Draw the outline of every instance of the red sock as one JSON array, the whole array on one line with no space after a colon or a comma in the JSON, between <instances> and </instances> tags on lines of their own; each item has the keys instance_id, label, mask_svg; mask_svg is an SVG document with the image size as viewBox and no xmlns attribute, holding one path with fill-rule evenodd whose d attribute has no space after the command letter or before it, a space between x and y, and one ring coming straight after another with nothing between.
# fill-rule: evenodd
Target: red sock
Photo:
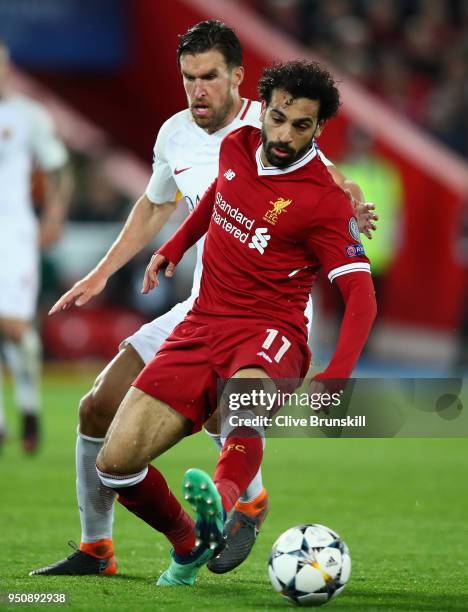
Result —
<instances>
[{"instance_id":1,"label":"red sock","mask_svg":"<svg viewBox=\"0 0 468 612\"><path fill-rule=\"evenodd\" d=\"M235 430L224 444L222 451L215 470L214 481L221 496L224 509L229 512L240 496L245 490L257 472L261 464L263 453L263 446L261 438L258 436L246 437L237 435Z\"/></svg>"},{"instance_id":2,"label":"red sock","mask_svg":"<svg viewBox=\"0 0 468 612\"><path fill-rule=\"evenodd\" d=\"M148 472L144 480L134 486L115 488L119 495L118 501L128 509L155 529L163 533L169 540L173 546L176 553L180 555L186 555L195 547L195 541L194 522L182 507L169 488L162 474L153 465L148 465Z\"/></svg>"}]
</instances>

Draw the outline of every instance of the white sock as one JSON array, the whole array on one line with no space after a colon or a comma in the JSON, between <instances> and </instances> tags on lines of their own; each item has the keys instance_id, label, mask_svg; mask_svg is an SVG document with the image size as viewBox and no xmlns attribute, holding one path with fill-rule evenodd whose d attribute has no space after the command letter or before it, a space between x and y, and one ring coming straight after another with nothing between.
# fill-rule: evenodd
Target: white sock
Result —
<instances>
[{"instance_id":1,"label":"white sock","mask_svg":"<svg viewBox=\"0 0 468 612\"><path fill-rule=\"evenodd\" d=\"M4 402L3 379L3 366L0 360L0 433L6 432L6 426L4 406Z\"/></svg>"},{"instance_id":2,"label":"white sock","mask_svg":"<svg viewBox=\"0 0 468 612\"><path fill-rule=\"evenodd\" d=\"M238 500L245 503L249 502L258 496L262 492L263 488L262 476L260 467L258 471L248 486L244 493ZM214 434L210 432L209 433L206 429L204 430L221 452L222 449L226 438L221 438L220 434ZM263 445L265 448L265 440L263 437Z\"/></svg>"},{"instance_id":3,"label":"white sock","mask_svg":"<svg viewBox=\"0 0 468 612\"><path fill-rule=\"evenodd\" d=\"M9 341L4 341L4 353L14 381L15 401L18 407L23 414L38 414L40 407L40 387L41 365L41 345L39 335L35 329L31 328L24 333L21 343L16 343Z\"/></svg>"},{"instance_id":4,"label":"white sock","mask_svg":"<svg viewBox=\"0 0 468 612\"><path fill-rule=\"evenodd\" d=\"M112 528L114 513L114 504L116 493L103 485L96 471L96 462L97 456L104 442L104 438L94 438L78 433L76 448L77 497L82 531L81 542L94 542L98 540L112 538Z\"/></svg>"}]
</instances>

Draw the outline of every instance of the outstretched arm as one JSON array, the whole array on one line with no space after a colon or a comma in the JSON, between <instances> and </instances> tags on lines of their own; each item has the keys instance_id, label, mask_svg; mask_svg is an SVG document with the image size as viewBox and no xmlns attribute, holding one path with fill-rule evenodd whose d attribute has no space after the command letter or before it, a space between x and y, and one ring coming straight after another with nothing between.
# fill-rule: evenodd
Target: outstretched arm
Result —
<instances>
[{"instance_id":1,"label":"outstretched arm","mask_svg":"<svg viewBox=\"0 0 468 612\"><path fill-rule=\"evenodd\" d=\"M162 204L153 204L145 194L135 204L120 234L106 254L92 271L77 283L56 302L48 314L53 314L61 310L65 310L73 304L80 306L84 305L94 296L100 293L105 287L109 278L147 245L161 229L165 225L176 206L176 202L169 202Z\"/></svg>"}]
</instances>

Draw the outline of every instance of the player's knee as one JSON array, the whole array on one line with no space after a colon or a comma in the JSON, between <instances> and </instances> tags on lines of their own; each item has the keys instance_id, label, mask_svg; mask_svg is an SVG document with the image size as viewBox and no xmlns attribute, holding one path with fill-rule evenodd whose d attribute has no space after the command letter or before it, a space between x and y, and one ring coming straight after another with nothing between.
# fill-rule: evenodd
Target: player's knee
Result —
<instances>
[{"instance_id":1,"label":"player's knee","mask_svg":"<svg viewBox=\"0 0 468 612\"><path fill-rule=\"evenodd\" d=\"M107 444L104 445L99 452L96 461L96 466L98 470L104 473L109 474L116 474L120 473L117 469L117 463L113 462L112 457L113 453L109 451Z\"/></svg>"},{"instance_id":2,"label":"player's knee","mask_svg":"<svg viewBox=\"0 0 468 612\"><path fill-rule=\"evenodd\" d=\"M83 432L88 429L92 422L92 391L91 391L81 398L79 405L79 418L80 430Z\"/></svg>"},{"instance_id":3,"label":"player's knee","mask_svg":"<svg viewBox=\"0 0 468 612\"><path fill-rule=\"evenodd\" d=\"M115 410L111 403L104 393L102 393L98 384L95 384L92 390L87 393L80 401L79 411L80 431L85 434L95 437L104 437L115 414Z\"/></svg>"},{"instance_id":4,"label":"player's knee","mask_svg":"<svg viewBox=\"0 0 468 612\"><path fill-rule=\"evenodd\" d=\"M133 475L139 473L146 468L147 463L136 456L130 453L128 447L124 448L120 445L116 445L111 440L107 440L97 456L96 463L97 469L106 474L117 475Z\"/></svg>"},{"instance_id":5,"label":"player's knee","mask_svg":"<svg viewBox=\"0 0 468 612\"><path fill-rule=\"evenodd\" d=\"M17 344L21 344L23 338L29 327L28 323L24 321L4 319L0 321L0 333L5 339Z\"/></svg>"}]
</instances>

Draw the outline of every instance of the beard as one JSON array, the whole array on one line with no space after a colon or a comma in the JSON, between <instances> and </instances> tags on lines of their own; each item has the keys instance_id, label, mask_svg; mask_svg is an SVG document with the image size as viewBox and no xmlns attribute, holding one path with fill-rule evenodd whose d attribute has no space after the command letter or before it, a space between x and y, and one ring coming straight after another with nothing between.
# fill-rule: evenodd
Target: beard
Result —
<instances>
[{"instance_id":1,"label":"beard","mask_svg":"<svg viewBox=\"0 0 468 612\"><path fill-rule=\"evenodd\" d=\"M203 101L192 103L190 108L193 119L198 126L210 133L212 133L223 127L226 119L234 105L234 100L231 92L229 92L223 105L219 108L215 110L211 105L208 105L209 111L206 116L201 117L196 115L194 112L194 108L196 104L204 104Z\"/></svg>"},{"instance_id":2,"label":"beard","mask_svg":"<svg viewBox=\"0 0 468 612\"><path fill-rule=\"evenodd\" d=\"M311 148L312 144L313 138L305 145L297 151L288 145L279 141L269 141L263 125L262 124L261 133L263 149L268 162L273 166L282 169L286 168L299 159ZM278 156L273 149L277 149L285 155Z\"/></svg>"}]
</instances>

